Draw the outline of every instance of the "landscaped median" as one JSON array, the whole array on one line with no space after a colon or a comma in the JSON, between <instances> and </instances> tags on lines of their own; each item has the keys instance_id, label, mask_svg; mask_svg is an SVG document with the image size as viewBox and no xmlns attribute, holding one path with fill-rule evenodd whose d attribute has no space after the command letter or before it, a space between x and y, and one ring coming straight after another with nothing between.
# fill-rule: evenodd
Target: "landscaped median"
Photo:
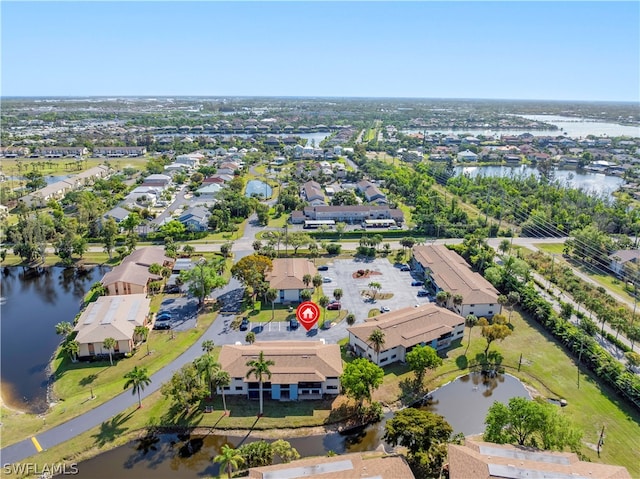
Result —
<instances>
[{"instance_id":1,"label":"landscaped median","mask_svg":"<svg viewBox=\"0 0 640 479\"><path fill-rule=\"evenodd\" d=\"M189 331L172 333L168 331L152 331L148 338L151 354L147 355L147 346L143 343L132 357L119 360L111 367L108 361L72 363L65 354L58 350L51 365L56 377L53 392L58 401L45 415L29 414L2 408L2 446L5 447L78 416L92 409L123 392L124 375L136 366L147 369L150 376L175 359L192 345L206 330L217 317L217 312L210 311L199 316L197 327ZM158 302L162 296L158 296L153 299ZM93 393L96 399L91 399Z\"/></svg>"}]
</instances>

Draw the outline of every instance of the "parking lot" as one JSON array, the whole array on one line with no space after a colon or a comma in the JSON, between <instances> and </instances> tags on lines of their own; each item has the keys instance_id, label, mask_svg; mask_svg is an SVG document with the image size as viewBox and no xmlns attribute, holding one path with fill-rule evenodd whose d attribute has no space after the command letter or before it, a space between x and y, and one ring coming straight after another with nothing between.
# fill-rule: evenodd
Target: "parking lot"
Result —
<instances>
[{"instance_id":1,"label":"parking lot","mask_svg":"<svg viewBox=\"0 0 640 479\"><path fill-rule=\"evenodd\" d=\"M158 312L159 314L165 312L169 313L171 317L171 329L178 331L184 331L192 328L196 326L196 322L198 307L198 298L178 296L180 297L166 297L162 303Z\"/></svg>"}]
</instances>

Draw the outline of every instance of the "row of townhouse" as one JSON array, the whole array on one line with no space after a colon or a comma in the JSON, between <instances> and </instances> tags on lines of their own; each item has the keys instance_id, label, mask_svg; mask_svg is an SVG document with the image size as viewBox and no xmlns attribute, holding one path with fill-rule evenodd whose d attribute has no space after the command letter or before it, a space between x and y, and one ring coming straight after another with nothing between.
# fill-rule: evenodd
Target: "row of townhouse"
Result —
<instances>
[{"instance_id":1,"label":"row of townhouse","mask_svg":"<svg viewBox=\"0 0 640 479\"><path fill-rule=\"evenodd\" d=\"M404 216L401 210L389 208L387 205L353 205L321 206L310 206L306 207L301 211L293 211L290 218L291 224L302 224L307 220L321 221L332 220L338 222L344 222L350 224L359 224L366 220L393 220L399 225L404 222Z\"/></svg>"},{"instance_id":2,"label":"row of townhouse","mask_svg":"<svg viewBox=\"0 0 640 479\"><path fill-rule=\"evenodd\" d=\"M52 199L61 199L67 193L92 183L99 178L104 178L108 176L110 172L109 166L99 165L83 172L69 177L68 178L48 185L24 196L19 200L28 206L43 207Z\"/></svg>"}]
</instances>

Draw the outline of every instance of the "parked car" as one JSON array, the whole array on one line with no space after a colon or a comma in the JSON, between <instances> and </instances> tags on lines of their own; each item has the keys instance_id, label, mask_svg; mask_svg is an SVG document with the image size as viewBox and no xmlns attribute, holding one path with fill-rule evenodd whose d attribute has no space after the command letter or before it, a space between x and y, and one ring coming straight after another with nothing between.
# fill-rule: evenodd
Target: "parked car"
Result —
<instances>
[{"instance_id":1,"label":"parked car","mask_svg":"<svg viewBox=\"0 0 640 479\"><path fill-rule=\"evenodd\" d=\"M331 283L332 281L332 279L328 277L323 277L323 283Z\"/></svg>"},{"instance_id":2,"label":"parked car","mask_svg":"<svg viewBox=\"0 0 640 479\"><path fill-rule=\"evenodd\" d=\"M340 310L341 308L341 303L339 302L336 302L328 304L327 309L330 310Z\"/></svg>"},{"instance_id":3,"label":"parked car","mask_svg":"<svg viewBox=\"0 0 640 479\"><path fill-rule=\"evenodd\" d=\"M241 322L239 329L242 331L244 331L248 329L249 327L249 321L247 317L244 317Z\"/></svg>"},{"instance_id":4,"label":"parked car","mask_svg":"<svg viewBox=\"0 0 640 479\"><path fill-rule=\"evenodd\" d=\"M170 313L168 312L160 312L156 317L156 321L170 321L172 318Z\"/></svg>"},{"instance_id":5,"label":"parked car","mask_svg":"<svg viewBox=\"0 0 640 479\"><path fill-rule=\"evenodd\" d=\"M417 294L418 297L425 297L429 296L429 295L428 291L424 290L419 290Z\"/></svg>"},{"instance_id":6,"label":"parked car","mask_svg":"<svg viewBox=\"0 0 640 479\"><path fill-rule=\"evenodd\" d=\"M291 319L289 323L290 330L297 330L299 326L299 322L295 319Z\"/></svg>"},{"instance_id":7,"label":"parked car","mask_svg":"<svg viewBox=\"0 0 640 479\"><path fill-rule=\"evenodd\" d=\"M381 306L383 307L380 307L380 312L383 313L391 311L389 310L391 309L385 306Z\"/></svg>"},{"instance_id":8,"label":"parked car","mask_svg":"<svg viewBox=\"0 0 640 479\"><path fill-rule=\"evenodd\" d=\"M422 286L425 284L421 281L413 281L411 284L411 286Z\"/></svg>"},{"instance_id":9,"label":"parked car","mask_svg":"<svg viewBox=\"0 0 640 479\"><path fill-rule=\"evenodd\" d=\"M321 265L317 267L317 270L320 271L326 271L330 268L326 265Z\"/></svg>"},{"instance_id":10,"label":"parked car","mask_svg":"<svg viewBox=\"0 0 640 479\"><path fill-rule=\"evenodd\" d=\"M403 265L400 267L400 271L407 272L411 271L411 268L407 265Z\"/></svg>"},{"instance_id":11,"label":"parked car","mask_svg":"<svg viewBox=\"0 0 640 479\"><path fill-rule=\"evenodd\" d=\"M171 328L171 322L167 320L156 320L153 327L154 330L167 330Z\"/></svg>"}]
</instances>

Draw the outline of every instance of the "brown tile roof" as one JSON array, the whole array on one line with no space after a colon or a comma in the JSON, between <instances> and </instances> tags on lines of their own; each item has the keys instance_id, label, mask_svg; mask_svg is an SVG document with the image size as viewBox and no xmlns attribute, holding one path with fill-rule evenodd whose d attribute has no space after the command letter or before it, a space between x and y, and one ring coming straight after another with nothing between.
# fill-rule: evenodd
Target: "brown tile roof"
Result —
<instances>
[{"instance_id":1,"label":"brown tile roof","mask_svg":"<svg viewBox=\"0 0 640 479\"><path fill-rule=\"evenodd\" d=\"M631 475L624 467L580 461L577 455L573 453L542 451L536 449L510 445L504 445L475 441L467 439L464 445L450 444L448 449L449 475L450 479L465 479L472 478L477 479L537 477L586 479L587 478L610 479L631 479Z\"/></svg>"},{"instance_id":2,"label":"brown tile roof","mask_svg":"<svg viewBox=\"0 0 640 479\"><path fill-rule=\"evenodd\" d=\"M479 274L472 271L464 259L455 252L442 245L422 245L413 247L413 256L427 271L431 271L431 275L441 289L449 292L453 295L460 294L464 297L464 304L484 304L497 303L499 292L485 279Z\"/></svg>"},{"instance_id":3,"label":"brown tile roof","mask_svg":"<svg viewBox=\"0 0 640 479\"><path fill-rule=\"evenodd\" d=\"M104 341L108 336L118 340L132 339L135 326L143 326L149 312L150 301L145 294L130 294L132 295L108 296L99 297L97 301L90 303L80 316L74 330L78 332L76 339L79 343L99 343Z\"/></svg>"},{"instance_id":4,"label":"brown tile roof","mask_svg":"<svg viewBox=\"0 0 640 479\"><path fill-rule=\"evenodd\" d=\"M400 345L407 348L423 343L428 343L448 332L452 331L455 327L464 322L462 317L444 308L429 303L416 307L409 307L375 316L364 321L364 323L347 328L351 333L363 341L368 343L368 339L374 329L381 329L385 335L385 349L391 349Z\"/></svg>"},{"instance_id":5,"label":"brown tile roof","mask_svg":"<svg viewBox=\"0 0 640 479\"><path fill-rule=\"evenodd\" d=\"M266 273L265 278L270 284L271 287L278 290L299 289L306 289L307 287L303 281L303 276L309 273L312 277L318 273L315 265L309 260L302 258L279 258L273 260L271 270Z\"/></svg>"},{"instance_id":6,"label":"brown tile roof","mask_svg":"<svg viewBox=\"0 0 640 479\"><path fill-rule=\"evenodd\" d=\"M270 381L274 384L291 384L303 381L323 381L328 377L339 377L342 373L342 363L339 344L325 344L320 341L259 341L249 345L223 345L219 357L221 368L229 373L231 377L245 377L249 369L246 364L249 360L256 359L262 350L266 359L273 360L275 364L269 368L272 374ZM254 381L250 377L244 381Z\"/></svg>"},{"instance_id":7,"label":"brown tile roof","mask_svg":"<svg viewBox=\"0 0 640 479\"><path fill-rule=\"evenodd\" d=\"M306 458L288 463L250 469L248 478L253 479L276 479L285 478L289 479L304 478L333 479L414 479L415 477L403 456L396 455L392 456L381 456L370 453L354 453L328 457L320 457Z\"/></svg>"},{"instance_id":8,"label":"brown tile roof","mask_svg":"<svg viewBox=\"0 0 640 479\"><path fill-rule=\"evenodd\" d=\"M163 248L153 247L146 247L135 251L123 259L122 263L105 274L101 281L104 286L118 282L124 282L139 285L146 285L149 280L156 280L162 277L149 273L148 269L151 264L156 263L162 266L166 263L173 264L174 259L165 256Z\"/></svg>"}]
</instances>

